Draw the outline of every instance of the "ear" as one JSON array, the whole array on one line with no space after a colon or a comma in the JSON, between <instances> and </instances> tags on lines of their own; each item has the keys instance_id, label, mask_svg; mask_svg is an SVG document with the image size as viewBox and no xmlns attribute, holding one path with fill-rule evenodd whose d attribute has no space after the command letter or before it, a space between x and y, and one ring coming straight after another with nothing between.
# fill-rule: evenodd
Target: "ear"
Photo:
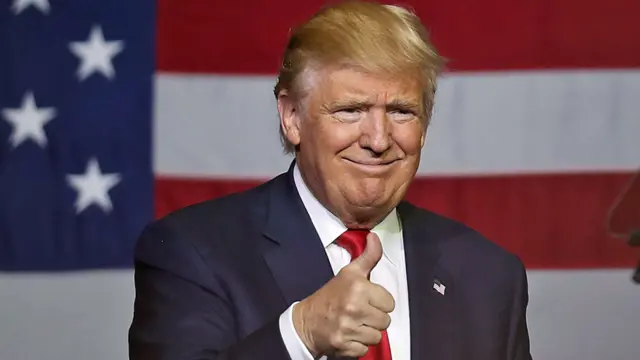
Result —
<instances>
[{"instance_id":1,"label":"ear","mask_svg":"<svg viewBox=\"0 0 640 360\"><path fill-rule=\"evenodd\" d=\"M280 125L283 133L290 143L297 147L300 142L300 129L299 112L296 106L295 100L290 96L286 90L284 90L279 93L277 100L277 105L280 117Z\"/></svg>"}]
</instances>

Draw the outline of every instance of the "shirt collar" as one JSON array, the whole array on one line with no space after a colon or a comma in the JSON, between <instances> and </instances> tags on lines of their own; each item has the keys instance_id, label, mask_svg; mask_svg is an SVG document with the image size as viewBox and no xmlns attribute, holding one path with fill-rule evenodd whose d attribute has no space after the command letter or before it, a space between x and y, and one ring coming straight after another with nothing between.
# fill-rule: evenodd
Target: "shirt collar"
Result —
<instances>
[{"instance_id":1,"label":"shirt collar","mask_svg":"<svg viewBox=\"0 0 640 360\"><path fill-rule=\"evenodd\" d=\"M315 197L311 192L303 179L296 163L293 170L294 181L298 192L325 249L335 241L341 234L347 230L346 226L333 214L324 207ZM396 266L400 263L404 245L402 240L401 231L401 224L395 207L383 220L372 229L372 232L376 233L380 239L383 249L383 254L390 262Z\"/></svg>"}]
</instances>

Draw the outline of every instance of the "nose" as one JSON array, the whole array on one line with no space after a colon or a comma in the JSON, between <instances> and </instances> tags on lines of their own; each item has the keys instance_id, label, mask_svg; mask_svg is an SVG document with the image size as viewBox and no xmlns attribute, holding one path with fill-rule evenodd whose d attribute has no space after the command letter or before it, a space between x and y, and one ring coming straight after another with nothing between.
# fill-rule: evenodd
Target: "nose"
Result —
<instances>
[{"instance_id":1,"label":"nose","mask_svg":"<svg viewBox=\"0 0 640 360\"><path fill-rule=\"evenodd\" d=\"M387 151L392 145L392 138L391 136L392 126L384 109L372 108L369 112L367 118L361 122L361 129L360 146L373 152L379 155Z\"/></svg>"}]
</instances>

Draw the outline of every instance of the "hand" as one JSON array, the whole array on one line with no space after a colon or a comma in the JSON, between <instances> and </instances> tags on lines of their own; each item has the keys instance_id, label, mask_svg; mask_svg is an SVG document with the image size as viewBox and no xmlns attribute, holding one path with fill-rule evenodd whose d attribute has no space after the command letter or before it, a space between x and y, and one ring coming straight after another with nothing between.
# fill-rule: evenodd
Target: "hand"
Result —
<instances>
[{"instance_id":1,"label":"hand","mask_svg":"<svg viewBox=\"0 0 640 360\"><path fill-rule=\"evenodd\" d=\"M387 329L391 320L389 314L395 308L395 302L391 294L381 286L370 282L368 278L371 271L382 257L382 248L379 238L373 232L367 236L366 247L362 254L345 267L332 279L312 295L298 303L293 309L293 322L298 335L314 357L323 355L353 357L363 356L368 351L368 346L377 344L381 339L381 331Z\"/></svg>"}]
</instances>

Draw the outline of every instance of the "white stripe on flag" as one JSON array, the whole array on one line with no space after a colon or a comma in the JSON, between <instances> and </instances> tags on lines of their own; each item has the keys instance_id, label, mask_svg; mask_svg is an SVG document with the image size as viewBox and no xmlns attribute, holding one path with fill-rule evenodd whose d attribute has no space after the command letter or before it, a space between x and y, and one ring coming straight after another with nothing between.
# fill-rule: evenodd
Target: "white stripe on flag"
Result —
<instances>
[{"instance_id":1,"label":"white stripe on flag","mask_svg":"<svg viewBox=\"0 0 640 360\"><path fill-rule=\"evenodd\" d=\"M640 97L640 71L598 71L466 73L455 73L441 79L432 125L429 131L419 175L451 175L507 173L593 171L626 171L636 169L640 164L640 140L640 117L637 110ZM274 77L246 76L187 75L162 73L157 76L155 118L155 172L162 175L229 177L269 177L286 169L290 159L282 154L278 137L278 118L272 92Z\"/></svg>"}]
</instances>

